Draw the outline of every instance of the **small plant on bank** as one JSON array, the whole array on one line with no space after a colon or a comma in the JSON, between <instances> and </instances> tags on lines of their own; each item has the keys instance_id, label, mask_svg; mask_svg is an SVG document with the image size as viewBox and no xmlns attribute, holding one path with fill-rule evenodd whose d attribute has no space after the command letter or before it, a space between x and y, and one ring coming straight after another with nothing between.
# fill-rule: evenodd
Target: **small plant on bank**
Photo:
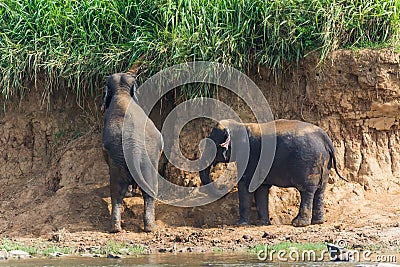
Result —
<instances>
[{"instance_id":1,"label":"small plant on bank","mask_svg":"<svg viewBox=\"0 0 400 267\"><path fill-rule=\"evenodd\" d=\"M50 255L55 253L66 254L70 254L73 252L72 248L67 247L55 246L53 245L49 246L42 244L31 245L27 245L22 242L14 241L7 238L4 238L0 244L0 251L3 250L9 251L18 250L28 253L33 256L50 256Z\"/></svg>"},{"instance_id":2,"label":"small plant on bank","mask_svg":"<svg viewBox=\"0 0 400 267\"><path fill-rule=\"evenodd\" d=\"M213 251L213 253L219 254L223 253L223 249L219 247L214 247L212 251Z\"/></svg>"},{"instance_id":3,"label":"small plant on bank","mask_svg":"<svg viewBox=\"0 0 400 267\"><path fill-rule=\"evenodd\" d=\"M144 254L145 252L145 247L139 244L128 244L123 242L119 242L114 240L109 240L105 245L94 251L92 251L96 254L106 255L109 254L130 255L135 255Z\"/></svg>"},{"instance_id":4,"label":"small plant on bank","mask_svg":"<svg viewBox=\"0 0 400 267\"><path fill-rule=\"evenodd\" d=\"M0 250L12 251L13 250L20 250L28 253L31 255L37 255L39 251L39 249L38 247L26 245L20 242L9 240L11 239L5 238L1 241L0 246Z\"/></svg>"},{"instance_id":5,"label":"small plant on bank","mask_svg":"<svg viewBox=\"0 0 400 267\"><path fill-rule=\"evenodd\" d=\"M41 252L41 255L46 257L51 255L52 254L58 254L56 253L65 254L72 254L73 251L72 248L66 247L52 246L44 248Z\"/></svg>"}]
</instances>

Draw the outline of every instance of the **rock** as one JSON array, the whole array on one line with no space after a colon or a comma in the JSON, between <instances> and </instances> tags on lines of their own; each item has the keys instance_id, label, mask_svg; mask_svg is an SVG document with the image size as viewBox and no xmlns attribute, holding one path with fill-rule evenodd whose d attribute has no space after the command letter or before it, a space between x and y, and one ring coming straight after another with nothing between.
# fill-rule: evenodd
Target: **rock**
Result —
<instances>
[{"instance_id":1,"label":"rock","mask_svg":"<svg viewBox=\"0 0 400 267\"><path fill-rule=\"evenodd\" d=\"M118 253L124 255L130 254L129 253L129 249L127 248L123 248L119 250Z\"/></svg>"},{"instance_id":2,"label":"rock","mask_svg":"<svg viewBox=\"0 0 400 267\"><path fill-rule=\"evenodd\" d=\"M354 251L346 249L334 244L328 243L327 245L329 253L330 253L330 260L333 261L354 261L354 255L355 255Z\"/></svg>"},{"instance_id":3,"label":"rock","mask_svg":"<svg viewBox=\"0 0 400 267\"><path fill-rule=\"evenodd\" d=\"M394 117L381 117L379 118L375 118L367 119L366 118L365 123L369 128L373 128L379 131L384 130L390 130L390 129L395 123L396 122L396 118Z\"/></svg>"},{"instance_id":4,"label":"rock","mask_svg":"<svg viewBox=\"0 0 400 267\"><path fill-rule=\"evenodd\" d=\"M185 242L187 242L186 238L185 238L181 235L176 235L174 240L172 241L180 243Z\"/></svg>"},{"instance_id":5,"label":"rock","mask_svg":"<svg viewBox=\"0 0 400 267\"><path fill-rule=\"evenodd\" d=\"M163 253L169 252L170 253L176 253L178 251L177 248L176 243L174 243L172 247L168 248L160 248L159 247L158 252Z\"/></svg>"},{"instance_id":6,"label":"rock","mask_svg":"<svg viewBox=\"0 0 400 267\"><path fill-rule=\"evenodd\" d=\"M87 253L83 253L85 254L80 254L81 257L101 257L101 254L97 254Z\"/></svg>"},{"instance_id":7,"label":"rock","mask_svg":"<svg viewBox=\"0 0 400 267\"><path fill-rule=\"evenodd\" d=\"M177 247L175 242L173 245L173 246L169 251L169 252L174 253L177 251Z\"/></svg>"},{"instance_id":8,"label":"rock","mask_svg":"<svg viewBox=\"0 0 400 267\"><path fill-rule=\"evenodd\" d=\"M123 257L120 255L118 255L110 253L108 255L107 253L107 258L118 259Z\"/></svg>"},{"instance_id":9,"label":"rock","mask_svg":"<svg viewBox=\"0 0 400 267\"><path fill-rule=\"evenodd\" d=\"M49 253L49 257L51 258L60 257L68 255L69 254L64 254L60 252L55 252L53 253Z\"/></svg>"},{"instance_id":10,"label":"rock","mask_svg":"<svg viewBox=\"0 0 400 267\"><path fill-rule=\"evenodd\" d=\"M271 234L265 231L263 235L262 234L262 238L272 239L276 238L276 235L275 234Z\"/></svg>"},{"instance_id":11,"label":"rock","mask_svg":"<svg viewBox=\"0 0 400 267\"><path fill-rule=\"evenodd\" d=\"M13 251L9 251L8 254L10 258L14 258L23 259L31 258L32 256L28 253L24 251L20 250L11 250Z\"/></svg>"},{"instance_id":12,"label":"rock","mask_svg":"<svg viewBox=\"0 0 400 267\"><path fill-rule=\"evenodd\" d=\"M245 234L245 236L244 234L242 238L246 240L252 240L251 236Z\"/></svg>"},{"instance_id":13,"label":"rock","mask_svg":"<svg viewBox=\"0 0 400 267\"><path fill-rule=\"evenodd\" d=\"M353 189L353 193L358 196L363 197L364 197L364 191L362 187L361 186L357 186Z\"/></svg>"},{"instance_id":14,"label":"rock","mask_svg":"<svg viewBox=\"0 0 400 267\"><path fill-rule=\"evenodd\" d=\"M3 249L4 250L0 251L0 260L7 260L9 256L7 250Z\"/></svg>"}]
</instances>

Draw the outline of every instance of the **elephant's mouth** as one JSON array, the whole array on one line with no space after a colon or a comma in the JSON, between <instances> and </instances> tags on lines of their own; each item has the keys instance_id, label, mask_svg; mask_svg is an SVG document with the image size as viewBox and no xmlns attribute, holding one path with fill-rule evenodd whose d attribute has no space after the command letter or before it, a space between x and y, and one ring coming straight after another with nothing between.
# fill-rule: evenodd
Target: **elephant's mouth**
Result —
<instances>
[{"instance_id":1,"label":"elephant's mouth","mask_svg":"<svg viewBox=\"0 0 400 267\"><path fill-rule=\"evenodd\" d=\"M226 163L230 162L230 155L231 157L230 152L230 150L228 149L222 152L223 159L223 162Z\"/></svg>"}]
</instances>

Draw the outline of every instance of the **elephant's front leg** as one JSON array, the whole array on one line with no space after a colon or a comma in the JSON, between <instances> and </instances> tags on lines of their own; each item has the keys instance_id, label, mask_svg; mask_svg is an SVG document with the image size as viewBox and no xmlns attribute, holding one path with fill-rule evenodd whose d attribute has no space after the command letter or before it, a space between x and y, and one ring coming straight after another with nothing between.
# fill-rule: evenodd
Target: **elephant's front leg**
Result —
<instances>
[{"instance_id":1,"label":"elephant's front leg","mask_svg":"<svg viewBox=\"0 0 400 267\"><path fill-rule=\"evenodd\" d=\"M250 214L252 202L252 196L253 194L248 191L248 185L244 182L242 177L241 182L240 180L238 184L239 204L239 212L240 218L238 224L239 225L248 225L249 223Z\"/></svg>"},{"instance_id":2,"label":"elephant's front leg","mask_svg":"<svg viewBox=\"0 0 400 267\"><path fill-rule=\"evenodd\" d=\"M265 185L261 185L255 192L255 199L258 215L258 225L270 225L269 213L268 208L268 204L269 190L271 186Z\"/></svg>"},{"instance_id":3,"label":"elephant's front leg","mask_svg":"<svg viewBox=\"0 0 400 267\"><path fill-rule=\"evenodd\" d=\"M154 198L149 195L143 190L142 189L142 193L144 201L144 214L143 218L144 224L144 231L147 232L151 232L155 230L156 229L155 218L154 213L155 215L155 202Z\"/></svg>"},{"instance_id":4,"label":"elephant's front leg","mask_svg":"<svg viewBox=\"0 0 400 267\"><path fill-rule=\"evenodd\" d=\"M300 207L298 215L293 219L292 224L294 226L306 226L311 224L312 213L314 196L316 189L317 188L311 187L310 187L305 190L300 191L301 199Z\"/></svg>"}]
</instances>

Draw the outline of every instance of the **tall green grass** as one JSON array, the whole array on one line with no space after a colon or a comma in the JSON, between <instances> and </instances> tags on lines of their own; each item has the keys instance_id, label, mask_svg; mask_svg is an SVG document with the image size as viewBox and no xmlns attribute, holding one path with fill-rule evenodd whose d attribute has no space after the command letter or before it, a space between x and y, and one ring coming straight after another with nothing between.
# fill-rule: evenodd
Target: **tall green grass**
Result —
<instances>
[{"instance_id":1,"label":"tall green grass","mask_svg":"<svg viewBox=\"0 0 400 267\"><path fill-rule=\"evenodd\" d=\"M341 48L349 48L391 46L399 44L400 1L386 0L253 0L145 0L140 1L116 0L0 0L0 91L4 98L23 94L27 81L33 81L39 88L43 88L43 96L45 100L58 88L67 86L79 99L84 96L100 94L105 76L118 71L126 71L142 54L145 68L143 79L168 66L186 61L201 60L217 61L247 71L258 65L264 65L278 71L287 64L295 63L310 51L319 51L323 59L329 52ZM182 91L189 97L207 94L200 86L196 92Z\"/></svg>"}]
</instances>

